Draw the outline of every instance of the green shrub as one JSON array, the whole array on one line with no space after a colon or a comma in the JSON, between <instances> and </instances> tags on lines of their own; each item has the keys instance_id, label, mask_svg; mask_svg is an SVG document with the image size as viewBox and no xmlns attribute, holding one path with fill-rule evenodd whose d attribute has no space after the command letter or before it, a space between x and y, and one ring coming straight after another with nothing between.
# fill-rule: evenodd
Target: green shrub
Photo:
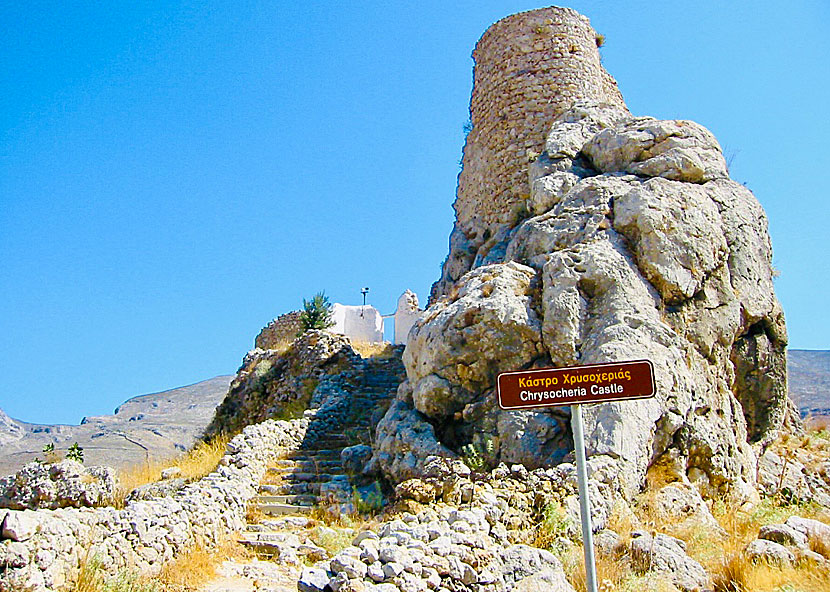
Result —
<instances>
[{"instance_id":1,"label":"green shrub","mask_svg":"<svg viewBox=\"0 0 830 592\"><path fill-rule=\"evenodd\" d=\"M76 441L68 450L66 454L66 458L80 463L84 463L84 452L82 447Z\"/></svg>"},{"instance_id":2,"label":"green shrub","mask_svg":"<svg viewBox=\"0 0 830 592\"><path fill-rule=\"evenodd\" d=\"M303 310L300 315L300 320L302 328L301 333L313 329L324 330L334 325L332 318L332 306L322 290L316 294L310 301L303 299Z\"/></svg>"},{"instance_id":3,"label":"green shrub","mask_svg":"<svg viewBox=\"0 0 830 592\"><path fill-rule=\"evenodd\" d=\"M485 472L490 470L496 465L495 450L495 444L491 437L484 436L478 438L472 443L462 446L461 450L462 456L462 461L472 470L478 472Z\"/></svg>"}]
</instances>

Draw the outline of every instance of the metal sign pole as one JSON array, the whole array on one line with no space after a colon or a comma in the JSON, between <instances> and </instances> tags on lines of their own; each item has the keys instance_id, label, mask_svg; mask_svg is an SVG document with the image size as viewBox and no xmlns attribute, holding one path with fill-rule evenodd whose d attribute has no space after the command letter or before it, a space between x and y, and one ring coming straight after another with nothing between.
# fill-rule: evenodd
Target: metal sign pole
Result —
<instances>
[{"instance_id":1,"label":"metal sign pole","mask_svg":"<svg viewBox=\"0 0 830 592\"><path fill-rule=\"evenodd\" d=\"M571 423L575 450L585 564L587 592L597 592L596 570L592 532L583 421L581 407L583 403L597 403L650 398L656 395L653 364L648 360L636 360L558 368L543 368L502 373L498 375L497 384L499 405L501 409L510 410L571 405Z\"/></svg>"},{"instance_id":2,"label":"metal sign pole","mask_svg":"<svg viewBox=\"0 0 830 592\"><path fill-rule=\"evenodd\" d=\"M597 592L595 559L592 533L587 468L584 441L584 434L581 407L580 404L571 405L571 419L576 459L578 487L580 506L582 534L584 551L586 578L586 592Z\"/></svg>"}]
</instances>

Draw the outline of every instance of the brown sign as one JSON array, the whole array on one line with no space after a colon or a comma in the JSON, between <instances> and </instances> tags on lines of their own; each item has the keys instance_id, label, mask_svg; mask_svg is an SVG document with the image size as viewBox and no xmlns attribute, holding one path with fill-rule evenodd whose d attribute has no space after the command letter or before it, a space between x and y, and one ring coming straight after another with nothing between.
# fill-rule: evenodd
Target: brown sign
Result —
<instances>
[{"instance_id":1,"label":"brown sign","mask_svg":"<svg viewBox=\"0 0 830 592\"><path fill-rule=\"evenodd\" d=\"M589 403L596 403L653 397L655 393L653 366L649 360L632 361L561 368L552 368L502 373L498 377L498 394L500 407L504 409L520 409Z\"/></svg>"}]
</instances>

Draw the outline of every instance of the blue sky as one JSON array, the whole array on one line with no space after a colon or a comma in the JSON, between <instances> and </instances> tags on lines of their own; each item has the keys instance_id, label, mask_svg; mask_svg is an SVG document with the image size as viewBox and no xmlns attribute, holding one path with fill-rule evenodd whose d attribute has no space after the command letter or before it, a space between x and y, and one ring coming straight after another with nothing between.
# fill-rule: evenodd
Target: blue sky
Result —
<instances>
[{"instance_id":1,"label":"blue sky","mask_svg":"<svg viewBox=\"0 0 830 592\"><path fill-rule=\"evenodd\" d=\"M31 2L0 2L0 215L0 408L22 421L78 423L82 416L108 413L124 399L234 372L262 326L323 288L334 301L359 304L361 287L370 286L369 301L387 314L404 288L414 289L424 302L446 252L472 78L471 48L486 28L501 17L539 5L525 2L150 2ZM792 348L829 349L830 320L822 302L828 287L825 229L830 225L823 177L829 170L828 4L816 2L572 2L606 38L602 57L634 114L697 120L714 132L731 161L732 177L751 188L768 213L778 271L776 288L787 315Z\"/></svg>"}]
</instances>

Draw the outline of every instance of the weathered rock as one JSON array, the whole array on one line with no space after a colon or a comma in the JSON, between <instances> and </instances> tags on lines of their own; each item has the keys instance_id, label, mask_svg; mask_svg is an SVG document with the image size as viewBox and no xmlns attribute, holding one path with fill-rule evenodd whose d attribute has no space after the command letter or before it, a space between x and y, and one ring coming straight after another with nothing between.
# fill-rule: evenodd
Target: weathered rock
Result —
<instances>
[{"instance_id":1,"label":"weathered rock","mask_svg":"<svg viewBox=\"0 0 830 592\"><path fill-rule=\"evenodd\" d=\"M543 590L547 592L574 592L574 588L567 580L563 572L548 568L546 568L534 574L518 580L512 590L514 592L539 592Z\"/></svg>"},{"instance_id":2,"label":"weathered rock","mask_svg":"<svg viewBox=\"0 0 830 592\"><path fill-rule=\"evenodd\" d=\"M777 431L787 410L784 351L787 336L771 282L771 253L763 210L745 188L727 179L718 145L706 130L689 122L664 122L645 118L633 119L615 107L603 121L601 106L580 105L580 111L553 123L545 167L537 167L529 208L542 214L516 223L505 235L504 255L481 257L495 263L474 269L457 280L448 300L437 301L426 311L404 356L412 397L400 396L399 414L410 405L432 420L436 442L460 453L463 444L495 442L493 462L520 462L531 468L559 463L568 450L569 415L531 411L504 413L494 408L492 385L498 371L541 365L563 366L649 358L655 366L657 397L637 404L611 403L587 409L586 417L589 454L605 456L618 467L619 487L630 496L641 488L647 467L669 449L688 479L703 495L729 494L741 499L753 499L756 462L751 445L763 446ZM500 313L495 324L487 296L497 288L486 288L490 274L504 275L499 258L530 266L511 299L525 300L528 311L517 327L510 314ZM517 328L541 326L541 343L532 351L508 347L499 361L482 343L489 330L514 335ZM590 164L579 161L585 153L599 170L589 173ZM388 462L378 458L381 468L395 478ZM515 272L500 281L503 294ZM395 439L388 428L384 437Z\"/></svg>"},{"instance_id":3,"label":"weathered rock","mask_svg":"<svg viewBox=\"0 0 830 592\"><path fill-rule=\"evenodd\" d=\"M745 550L746 555L753 561L764 560L771 564L783 566L790 566L795 560L795 555L788 549L784 546L774 541L763 539L756 539L749 544Z\"/></svg>"},{"instance_id":4,"label":"weathered rock","mask_svg":"<svg viewBox=\"0 0 830 592\"><path fill-rule=\"evenodd\" d=\"M788 519L785 524L791 527L804 535L809 539L814 539L820 542L826 548L830 548L830 526L818 520L805 518L797 516L793 516Z\"/></svg>"},{"instance_id":5,"label":"weathered rock","mask_svg":"<svg viewBox=\"0 0 830 592\"><path fill-rule=\"evenodd\" d=\"M515 263L482 267L470 273L458 287L457 297L450 302L438 303L422 316L410 332L409 343L404 353L404 361L412 388L415 408L428 417L440 419L462 410L476 399L475 394L494 386L494 378L498 372L526 365L538 357L541 327L530 298L533 270ZM421 382L429 378L428 384L423 387Z\"/></svg>"},{"instance_id":6,"label":"weathered rock","mask_svg":"<svg viewBox=\"0 0 830 592\"><path fill-rule=\"evenodd\" d=\"M169 468L162 470L160 475L162 480L172 479L181 475L181 469L178 467L169 467Z\"/></svg>"},{"instance_id":7,"label":"weathered rock","mask_svg":"<svg viewBox=\"0 0 830 592\"><path fill-rule=\"evenodd\" d=\"M594 536L594 543L598 552L604 555L610 556L614 556L620 553L624 550L625 546L621 537L615 532L605 528Z\"/></svg>"},{"instance_id":8,"label":"weathered rock","mask_svg":"<svg viewBox=\"0 0 830 592\"><path fill-rule=\"evenodd\" d=\"M372 456L373 451L371 446L361 444L344 448L341 452L341 464L346 471L353 474L359 474L363 472Z\"/></svg>"},{"instance_id":9,"label":"weathered rock","mask_svg":"<svg viewBox=\"0 0 830 592\"><path fill-rule=\"evenodd\" d=\"M808 541L808 537L806 533L798 530L791 526L786 524L773 524L760 527L758 538L775 542L784 545L789 545L801 548L806 548Z\"/></svg>"},{"instance_id":10,"label":"weathered rock","mask_svg":"<svg viewBox=\"0 0 830 592\"><path fill-rule=\"evenodd\" d=\"M667 485L656 492L652 501L655 512L674 529L683 530L692 527L698 527L706 530L712 537L725 536L726 533L713 516L697 489L688 484L678 482Z\"/></svg>"},{"instance_id":11,"label":"weathered rock","mask_svg":"<svg viewBox=\"0 0 830 592\"><path fill-rule=\"evenodd\" d=\"M309 404L316 386L340 364L354 364L360 357L352 350L348 338L323 331L316 330L307 332L290 344L287 350L265 349L254 349L245 356L242 366L231 383L227 395L217 409L214 418L206 430L206 434L232 433L249 424L254 424L284 413L286 409Z\"/></svg>"},{"instance_id":12,"label":"weathered rock","mask_svg":"<svg viewBox=\"0 0 830 592\"><path fill-rule=\"evenodd\" d=\"M403 499L411 499L420 503L428 503L435 500L440 491L435 484L426 482L420 479L410 479L397 485L395 489L396 497Z\"/></svg>"},{"instance_id":13,"label":"weathered rock","mask_svg":"<svg viewBox=\"0 0 830 592\"><path fill-rule=\"evenodd\" d=\"M509 585L519 582L525 578L532 576L544 570L550 570L556 573L562 574L562 564L552 553L529 546L518 544L506 548L501 554L501 559L503 563L505 580Z\"/></svg>"},{"instance_id":14,"label":"weathered rock","mask_svg":"<svg viewBox=\"0 0 830 592\"><path fill-rule=\"evenodd\" d=\"M645 531L635 531L632 535L630 549L633 567L641 572L652 571L665 575L680 589L689 592L696 592L706 589L709 579L703 567L685 553L685 543L672 537L662 534L658 534L653 537Z\"/></svg>"},{"instance_id":15,"label":"weathered rock","mask_svg":"<svg viewBox=\"0 0 830 592\"><path fill-rule=\"evenodd\" d=\"M297 584L299 592L323 592L328 585L330 579L328 573L324 569L313 567L305 567L302 572Z\"/></svg>"},{"instance_id":16,"label":"weathered rock","mask_svg":"<svg viewBox=\"0 0 830 592\"><path fill-rule=\"evenodd\" d=\"M692 186L659 178L653 178L637 184L630 190L614 197L614 228L623 234L632 244L638 267L650 282L657 288L666 304L675 304L692 297L700 290L705 279L727 260L727 243L722 230L722 222L717 205L710 197L705 187Z\"/></svg>"},{"instance_id":17,"label":"weathered rock","mask_svg":"<svg viewBox=\"0 0 830 592\"><path fill-rule=\"evenodd\" d=\"M187 481L182 478L175 478L146 484L136 488L128 494L125 500L127 502L142 500L147 500L159 497L170 497L187 485Z\"/></svg>"},{"instance_id":18,"label":"weathered rock","mask_svg":"<svg viewBox=\"0 0 830 592\"><path fill-rule=\"evenodd\" d=\"M694 183L700 183L716 179L729 177L720 147L712 134L700 125L689 121L663 121L645 117L638 117L605 129L593 136L582 148L582 152L588 156L597 170L604 173L622 171L642 176L663 178Z\"/></svg>"},{"instance_id":19,"label":"weathered rock","mask_svg":"<svg viewBox=\"0 0 830 592\"><path fill-rule=\"evenodd\" d=\"M38 531L39 521L35 513L30 511L16 511L12 510L5 513L5 518L0 521L0 533L3 539L10 539L14 541L22 542L31 538Z\"/></svg>"},{"instance_id":20,"label":"weathered rock","mask_svg":"<svg viewBox=\"0 0 830 592\"><path fill-rule=\"evenodd\" d=\"M377 427L375 454L382 468L398 482L418 476L422 473L424 460L433 455L453 457L455 453L438 442L433 425L427 421L426 417L403 401L394 401Z\"/></svg>"}]
</instances>

